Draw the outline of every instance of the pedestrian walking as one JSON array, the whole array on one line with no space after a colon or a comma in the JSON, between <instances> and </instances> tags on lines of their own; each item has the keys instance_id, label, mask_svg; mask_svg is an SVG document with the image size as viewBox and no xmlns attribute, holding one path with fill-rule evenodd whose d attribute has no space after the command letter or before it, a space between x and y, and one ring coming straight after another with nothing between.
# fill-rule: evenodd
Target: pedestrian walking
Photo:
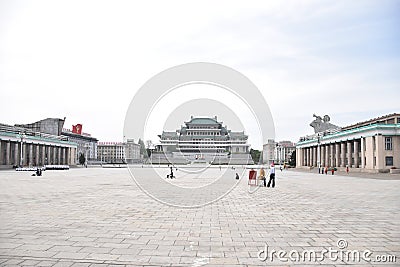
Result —
<instances>
[{"instance_id":1,"label":"pedestrian walking","mask_svg":"<svg viewBox=\"0 0 400 267\"><path fill-rule=\"evenodd\" d=\"M267 187L270 187L272 181L272 188L276 187L275 186L275 169L274 164L271 164L270 172L270 176L269 183L268 181Z\"/></svg>"},{"instance_id":2,"label":"pedestrian walking","mask_svg":"<svg viewBox=\"0 0 400 267\"><path fill-rule=\"evenodd\" d=\"M335 168L333 166L331 170L332 175L334 175Z\"/></svg>"},{"instance_id":3,"label":"pedestrian walking","mask_svg":"<svg viewBox=\"0 0 400 267\"><path fill-rule=\"evenodd\" d=\"M325 173L327 176L328 172L328 167L325 167Z\"/></svg>"},{"instance_id":4,"label":"pedestrian walking","mask_svg":"<svg viewBox=\"0 0 400 267\"><path fill-rule=\"evenodd\" d=\"M346 165L346 172L348 175L349 171L349 167L350 166Z\"/></svg>"}]
</instances>

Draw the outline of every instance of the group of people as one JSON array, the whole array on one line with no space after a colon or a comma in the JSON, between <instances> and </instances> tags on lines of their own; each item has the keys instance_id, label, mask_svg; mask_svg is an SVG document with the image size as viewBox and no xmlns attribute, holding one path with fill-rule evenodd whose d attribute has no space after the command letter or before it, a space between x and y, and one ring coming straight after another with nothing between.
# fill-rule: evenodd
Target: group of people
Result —
<instances>
[{"instance_id":1,"label":"group of people","mask_svg":"<svg viewBox=\"0 0 400 267\"><path fill-rule=\"evenodd\" d=\"M275 186L275 176L276 172L274 164L271 164L269 171L269 180L267 185L266 180L266 173L264 168L262 167L261 167L259 175L260 179L263 180L264 187L270 187L272 184L272 188L276 187Z\"/></svg>"},{"instance_id":2,"label":"group of people","mask_svg":"<svg viewBox=\"0 0 400 267\"><path fill-rule=\"evenodd\" d=\"M326 167L319 167L318 169L318 173L322 174L326 174L327 175L330 170L331 172L331 174L334 175L335 169L336 168L331 167L333 168L328 169L328 167L324 166Z\"/></svg>"}]
</instances>

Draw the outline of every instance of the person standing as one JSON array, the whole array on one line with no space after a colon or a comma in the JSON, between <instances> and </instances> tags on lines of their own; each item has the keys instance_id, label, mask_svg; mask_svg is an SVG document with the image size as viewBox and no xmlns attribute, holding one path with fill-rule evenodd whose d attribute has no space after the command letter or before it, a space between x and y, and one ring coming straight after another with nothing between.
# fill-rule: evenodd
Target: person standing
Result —
<instances>
[{"instance_id":1,"label":"person standing","mask_svg":"<svg viewBox=\"0 0 400 267\"><path fill-rule=\"evenodd\" d=\"M274 164L271 164L270 172L270 176L269 183L268 181L267 187L270 187L272 181L272 188L276 187L275 186L275 169Z\"/></svg>"},{"instance_id":2,"label":"person standing","mask_svg":"<svg viewBox=\"0 0 400 267\"><path fill-rule=\"evenodd\" d=\"M261 167L259 176L261 180L263 180L264 187L266 187L266 182L265 171L263 167Z\"/></svg>"}]
</instances>

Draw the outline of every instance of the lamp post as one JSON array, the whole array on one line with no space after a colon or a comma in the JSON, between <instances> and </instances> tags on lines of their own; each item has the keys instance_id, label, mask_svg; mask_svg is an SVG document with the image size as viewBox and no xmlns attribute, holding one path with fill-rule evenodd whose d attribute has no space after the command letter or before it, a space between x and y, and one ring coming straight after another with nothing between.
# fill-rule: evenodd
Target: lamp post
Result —
<instances>
[{"instance_id":1,"label":"lamp post","mask_svg":"<svg viewBox=\"0 0 400 267\"><path fill-rule=\"evenodd\" d=\"M320 143L321 136L318 132L317 137L317 162L319 173L320 171L321 165L321 161L320 157L321 159Z\"/></svg>"},{"instance_id":2,"label":"lamp post","mask_svg":"<svg viewBox=\"0 0 400 267\"><path fill-rule=\"evenodd\" d=\"M101 155L101 167L103 164L104 157L107 155L107 152L103 152L99 155Z\"/></svg>"},{"instance_id":3,"label":"lamp post","mask_svg":"<svg viewBox=\"0 0 400 267\"><path fill-rule=\"evenodd\" d=\"M20 151L20 166L23 167L23 144L25 136L25 133L20 133L21 142Z\"/></svg>"},{"instance_id":4,"label":"lamp post","mask_svg":"<svg viewBox=\"0 0 400 267\"><path fill-rule=\"evenodd\" d=\"M88 152L90 148L90 144L88 143L86 143L85 146L85 167L87 167L88 163Z\"/></svg>"}]
</instances>

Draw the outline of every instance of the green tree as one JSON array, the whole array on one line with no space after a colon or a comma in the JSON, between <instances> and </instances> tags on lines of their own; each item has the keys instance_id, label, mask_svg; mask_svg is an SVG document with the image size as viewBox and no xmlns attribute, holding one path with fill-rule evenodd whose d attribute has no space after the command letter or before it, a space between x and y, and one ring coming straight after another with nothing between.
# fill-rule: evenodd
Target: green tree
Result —
<instances>
[{"instance_id":1,"label":"green tree","mask_svg":"<svg viewBox=\"0 0 400 267\"><path fill-rule=\"evenodd\" d=\"M261 151L253 149L250 149L250 154L255 164L258 164L260 161Z\"/></svg>"},{"instance_id":2,"label":"green tree","mask_svg":"<svg viewBox=\"0 0 400 267\"><path fill-rule=\"evenodd\" d=\"M138 143L140 146L140 154L143 155L144 158L148 158L148 153L147 151L144 143L143 140L140 139L139 138Z\"/></svg>"},{"instance_id":3,"label":"green tree","mask_svg":"<svg viewBox=\"0 0 400 267\"><path fill-rule=\"evenodd\" d=\"M152 151L154 147L154 145L151 140L147 140L146 143L146 148L147 154L150 159L152 152Z\"/></svg>"},{"instance_id":4,"label":"green tree","mask_svg":"<svg viewBox=\"0 0 400 267\"><path fill-rule=\"evenodd\" d=\"M293 151L290 157L289 164L290 166L295 167L296 165L296 151Z\"/></svg>"},{"instance_id":5,"label":"green tree","mask_svg":"<svg viewBox=\"0 0 400 267\"><path fill-rule=\"evenodd\" d=\"M79 160L79 164L84 165L86 160L84 154L82 153L80 153Z\"/></svg>"}]
</instances>

